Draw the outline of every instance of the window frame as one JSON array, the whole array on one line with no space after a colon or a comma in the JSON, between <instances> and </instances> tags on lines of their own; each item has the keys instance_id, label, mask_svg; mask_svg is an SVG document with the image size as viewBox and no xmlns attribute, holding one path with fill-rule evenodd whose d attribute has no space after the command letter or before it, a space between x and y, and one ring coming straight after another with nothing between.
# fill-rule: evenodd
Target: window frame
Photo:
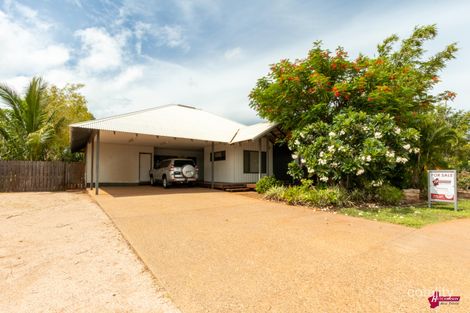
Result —
<instances>
[{"instance_id":1,"label":"window frame","mask_svg":"<svg viewBox=\"0 0 470 313\"><path fill-rule=\"evenodd\" d=\"M226 159L226 150L219 150L221 151L216 151L213 153L211 151L210 154L210 162L212 162L213 155L214 154L214 162L221 161L225 161ZM217 154L221 154L222 155L218 157Z\"/></svg>"},{"instance_id":2,"label":"window frame","mask_svg":"<svg viewBox=\"0 0 470 313\"><path fill-rule=\"evenodd\" d=\"M256 153L256 158L259 158L259 154L258 156L259 151L255 150L243 150L243 173L246 174L259 174L258 168L254 171L250 171L251 164L247 164L246 162L251 160L250 155L252 153ZM267 174L267 152L265 151L261 151L261 174Z\"/></svg>"}]
</instances>

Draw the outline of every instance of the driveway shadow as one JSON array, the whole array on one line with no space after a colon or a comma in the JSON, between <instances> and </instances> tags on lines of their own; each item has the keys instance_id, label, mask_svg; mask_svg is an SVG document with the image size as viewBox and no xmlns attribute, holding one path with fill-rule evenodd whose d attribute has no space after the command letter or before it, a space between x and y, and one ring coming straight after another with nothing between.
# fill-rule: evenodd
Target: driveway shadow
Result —
<instances>
[{"instance_id":1,"label":"driveway shadow","mask_svg":"<svg viewBox=\"0 0 470 313\"><path fill-rule=\"evenodd\" d=\"M207 193L220 192L219 190L209 189L211 188L191 187L180 185L181 186L176 185L166 189L160 186L154 186L147 185L143 186L125 186L101 187L99 190L113 197L126 197L143 196L158 195L181 194L188 194Z\"/></svg>"}]
</instances>

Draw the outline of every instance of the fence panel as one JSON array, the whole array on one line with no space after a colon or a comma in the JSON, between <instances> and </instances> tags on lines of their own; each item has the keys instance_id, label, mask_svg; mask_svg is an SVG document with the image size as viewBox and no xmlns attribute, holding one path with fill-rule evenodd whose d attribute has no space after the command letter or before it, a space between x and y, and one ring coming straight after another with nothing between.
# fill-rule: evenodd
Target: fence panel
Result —
<instances>
[{"instance_id":1,"label":"fence panel","mask_svg":"<svg viewBox=\"0 0 470 313\"><path fill-rule=\"evenodd\" d=\"M0 192L13 192L36 191L57 191L69 189L81 189L85 188L84 173L85 175L85 164L82 162L43 161L10 161L0 160Z\"/></svg>"}]
</instances>

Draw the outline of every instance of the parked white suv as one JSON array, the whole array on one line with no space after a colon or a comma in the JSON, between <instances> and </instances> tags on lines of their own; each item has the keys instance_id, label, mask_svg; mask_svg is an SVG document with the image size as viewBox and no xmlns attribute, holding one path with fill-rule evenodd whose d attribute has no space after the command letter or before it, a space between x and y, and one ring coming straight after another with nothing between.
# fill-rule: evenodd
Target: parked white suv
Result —
<instances>
[{"instance_id":1,"label":"parked white suv","mask_svg":"<svg viewBox=\"0 0 470 313\"><path fill-rule=\"evenodd\" d=\"M164 188L166 188L175 183L185 183L190 184L194 182L198 179L198 169L193 160L189 159L167 159L160 162L157 168L151 169L149 173L150 177L150 181L151 185L155 185L157 182L161 182Z\"/></svg>"}]
</instances>

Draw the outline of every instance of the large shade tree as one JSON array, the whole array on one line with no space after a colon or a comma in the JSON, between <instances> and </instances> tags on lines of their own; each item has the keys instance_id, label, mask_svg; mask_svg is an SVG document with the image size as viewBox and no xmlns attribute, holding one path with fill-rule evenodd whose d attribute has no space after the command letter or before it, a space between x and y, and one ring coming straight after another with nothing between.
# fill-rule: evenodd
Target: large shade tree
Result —
<instances>
[{"instance_id":1,"label":"large shade tree","mask_svg":"<svg viewBox=\"0 0 470 313\"><path fill-rule=\"evenodd\" d=\"M412 172L410 164L430 160L421 156L429 121L435 122L431 115L441 103L455 99L455 93L448 91L436 94L433 89L439 81L439 75L448 61L454 58L457 50L456 44L451 44L436 54L428 56L422 45L437 36L436 25L415 28L410 37L401 40L395 35L386 38L377 48L377 54L372 57L361 55L352 60L341 46L333 53L322 47L321 42L316 42L306 58L293 61L283 60L271 66L270 73L259 80L250 95L251 105L262 117L279 124L288 134L289 145L300 162L291 163L291 173L298 177L304 172L324 183L340 183L348 187L375 186L394 179L397 173ZM441 142L440 150L448 148L446 143L455 139L449 131L433 139Z\"/></svg>"}]
</instances>

